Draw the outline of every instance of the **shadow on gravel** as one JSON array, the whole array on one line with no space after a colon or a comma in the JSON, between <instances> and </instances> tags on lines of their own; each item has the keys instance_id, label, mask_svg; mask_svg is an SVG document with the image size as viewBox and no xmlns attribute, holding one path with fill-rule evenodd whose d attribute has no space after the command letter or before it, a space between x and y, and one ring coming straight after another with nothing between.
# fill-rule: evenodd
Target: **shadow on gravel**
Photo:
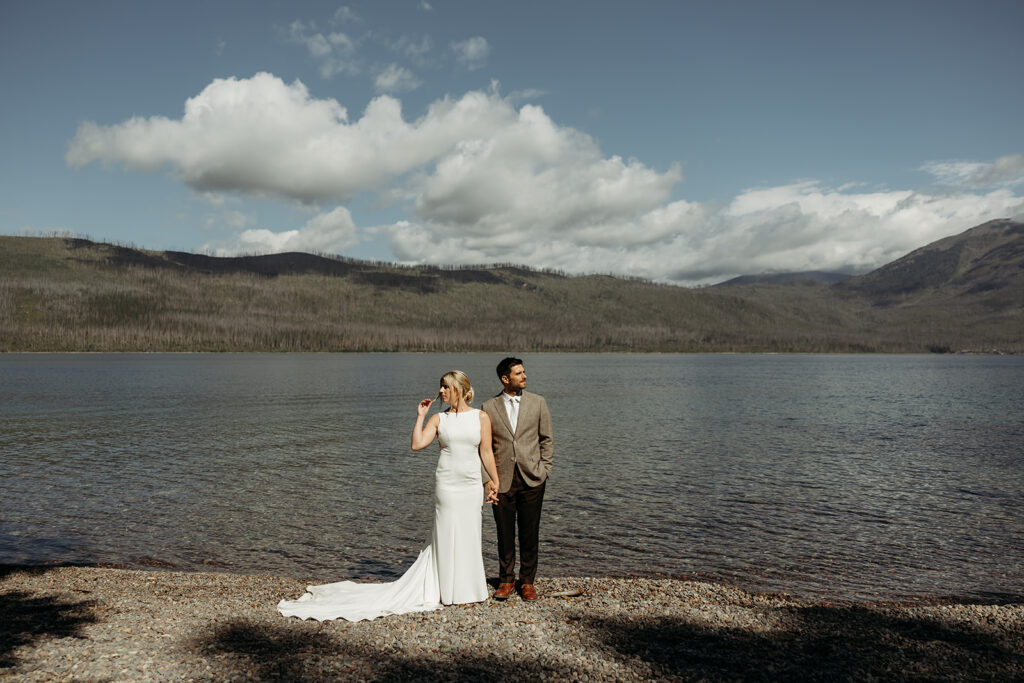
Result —
<instances>
[{"instance_id":1,"label":"shadow on gravel","mask_svg":"<svg viewBox=\"0 0 1024 683\"><path fill-rule=\"evenodd\" d=\"M30 644L44 637L82 637L80 630L82 626L96 621L94 601L67 602L50 597L40 597L20 591L5 591L0 583L0 669L12 667L17 663L13 653L16 648ZM0 581L14 571L43 573L49 568L35 568L29 569L6 567L0 567Z\"/></svg>"},{"instance_id":2,"label":"shadow on gravel","mask_svg":"<svg viewBox=\"0 0 1024 683\"><path fill-rule=\"evenodd\" d=\"M554 663L550 665L535 661L501 660L482 652L469 657L442 652L424 654L415 658L386 649L374 649L363 643L349 641L344 632L323 630L315 623L304 622L298 629L293 622L276 627L238 621L217 628L193 642L192 646L214 667L213 678L229 679L250 674L258 680L276 679L296 681L319 681L351 678L361 680L492 680L508 677L514 679L567 678L573 671Z\"/></svg>"},{"instance_id":3,"label":"shadow on gravel","mask_svg":"<svg viewBox=\"0 0 1024 683\"><path fill-rule=\"evenodd\" d=\"M619 620L592 619L588 624L595 634L624 656L644 659L669 677L686 679L733 680L880 680L1016 679L1024 675L1024 637L1001 636L967 625L946 625L933 620L896 617L862 606L830 607L819 606L782 611L783 627L767 633L741 628L715 628L678 619L639 619L628 625Z\"/></svg>"}]
</instances>

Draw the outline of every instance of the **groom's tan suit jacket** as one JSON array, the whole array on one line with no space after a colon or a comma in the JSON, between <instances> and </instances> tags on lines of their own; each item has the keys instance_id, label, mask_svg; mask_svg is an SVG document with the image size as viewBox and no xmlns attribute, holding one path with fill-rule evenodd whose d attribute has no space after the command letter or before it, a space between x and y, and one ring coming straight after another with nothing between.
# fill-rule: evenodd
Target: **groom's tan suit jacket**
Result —
<instances>
[{"instance_id":1,"label":"groom's tan suit jacket","mask_svg":"<svg viewBox=\"0 0 1024 683\"><path fill-rule=\"evenodd\" d=\"M532 488L544 482L551 472L553 461L553 438L551 418L545 399L540 395L522 391L516 430L513 432L501 393L483 403L482 409L490 417L493 449L500 483L499 492L506 493L511 485L515 466L518 465L524 482ZM484 472L484 481L490 480Z\"/></svg>"}]
</instances>

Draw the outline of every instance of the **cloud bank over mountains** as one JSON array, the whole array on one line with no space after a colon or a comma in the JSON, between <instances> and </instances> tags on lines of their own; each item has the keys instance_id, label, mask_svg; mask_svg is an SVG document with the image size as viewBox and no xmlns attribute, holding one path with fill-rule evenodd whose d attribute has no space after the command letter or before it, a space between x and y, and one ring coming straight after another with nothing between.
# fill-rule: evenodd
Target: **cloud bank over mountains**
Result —
<instances>
[{"instance_id":1,"label":"cloud bank over mountains","mask_svg":"<svg viewBox=\"0 0 1024 683\"><path fill-rule=\"evenodd\" d=\"M221 254L279 251L342 252L365 240L385 238L395 258L409 262L450 263L513 262L574 272L606 272L688 284L708 283L747 273L816 270L864 271L876 267L928 242L994 218L1024 216L1024 155L1015 154L991 161L926 161L921 168L935 178L932 189L863 189L859 186L833 188L811 178L778 187L753 188L722 202L692 202L677 197L685 190L682 165L657 170L638 160L604 155L591 135L553 121L541 107L491 89L436 99L419 118L407 119L394 93L416 88L416 76L397 65L376 74L377 95L356 118L336 99L314 97L300 80L289 83L270 73L216 80L186 102L182 118L135 117L110 126L82 123L67 150L66 162L76 169L95 163L119 165L131 172L166 172L202 196L233 196L301 203L319 212L302 226L280 232L246 229L242 218L233 237L206 245ZM293 36L333 69L343 69L350 39L344 34L321 34L299 24ZM388 225L358 225L348 207L355 198L368 195L403 208L406 218ZM487 58L489 45L481 38L450 46L468 69ZM407 50L429 49L409 43Z\"/></svg>"},{"instance_id":2,"label":"cloud bank over mountains","mask_svg":"<svg viewBox=\"0 0 1024 683\"><path fill-rule=\"evenodd\" d=\"M1011 186L1024 185L1024 154L1013 154L998 158L992 163L985 163L958 161L930 162L923 165L921 169L933 175L940 184L961 187Z\"/></svg>"}]
</instances>

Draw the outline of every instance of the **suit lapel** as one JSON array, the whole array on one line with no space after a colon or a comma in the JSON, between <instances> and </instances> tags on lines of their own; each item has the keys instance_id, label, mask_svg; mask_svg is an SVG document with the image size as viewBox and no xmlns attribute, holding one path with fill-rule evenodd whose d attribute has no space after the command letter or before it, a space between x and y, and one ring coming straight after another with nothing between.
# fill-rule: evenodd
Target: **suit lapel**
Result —
<instances>
[{"instance_id":1,"label":"suit lapel","mask_svg":"<svg viewBox=\"0 0 1024 683\"><path fill-rule=\"evenodd\" d=\"M505 427L506 431L513 437L515 436L507 412L504 401L503 392L497 395L494 400L495 402L495 411L499 416L500 419Z\"/></svg>"},{"instance_id":2,"label":"suit lapel","mask_svg":"<svg viewBox=\"0 0 1024 683\"><path fill-rule=\"evenodd\" d=\"M524 391L521 396L519 411L516 428L516 432L518 433L519 427L527 423L533 403L529 394Z\"/></svg>"}]
</instances>

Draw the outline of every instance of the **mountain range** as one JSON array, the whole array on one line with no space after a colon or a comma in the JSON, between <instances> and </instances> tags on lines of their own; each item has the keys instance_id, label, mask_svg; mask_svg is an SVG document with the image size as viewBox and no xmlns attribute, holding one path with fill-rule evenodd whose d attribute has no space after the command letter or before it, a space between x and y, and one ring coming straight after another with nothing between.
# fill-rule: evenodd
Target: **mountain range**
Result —
<instances>
[{"instance_id":1,"label":"mountain range","mask_svg":"<svg viewBox=\"0 0 1024 683\"><path fill-rule=\"evenodd\" d=\"M841 281L836 288L864 295L875 305L884 306L931 305L955 302L981 306L993 311L1019 310L1024 303L1024 223L1007 220L996 220L978 226L958 235L939 240L867 274Z\"/></svg>"},{"instance_id":2,"label":"mountain range","mask_svg":"<svg viewBox=\"0 0 1024 683\"><path fill-rule=\"evenodd\" d=\"M803 273L740 277L719 286L695 289L602 275L575 276L511 265L459 267L407 266L301 253L226 258L175 251L156 251L68 238L0 237L0 351L346 351L576 350L580 351L917 352L925 351L1024 352L1024 223L998 219L928 245L869 273L853 277L834 273Z\"/></svg>"}]
</instances>

